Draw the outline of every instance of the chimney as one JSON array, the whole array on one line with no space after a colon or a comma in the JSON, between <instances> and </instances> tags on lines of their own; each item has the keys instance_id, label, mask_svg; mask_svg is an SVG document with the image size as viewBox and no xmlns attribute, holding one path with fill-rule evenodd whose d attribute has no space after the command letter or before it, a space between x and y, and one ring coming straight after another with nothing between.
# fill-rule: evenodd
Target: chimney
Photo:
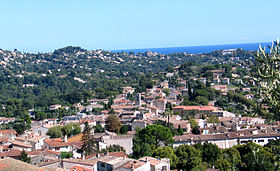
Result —
<instances>
[{"instance_id":1,"label":"chimney","mask_svg":"<svg viewBox=\"0 0 280 171\"><path fill-rule=\"evenodd\" d=\"M67 142L67 134L66 136L65 134L63 142L64 141L66 144Z\"/></svg>"},{"instance_id":2,"label":"chimney","mask_svg":"<svg viewBox=\"0 0 280 171\"><path fill-rule=\"evenodd\" d=\"M85 154L86 153L82 152L82 160L85 160Z\"/></svg>"}]
</instances>

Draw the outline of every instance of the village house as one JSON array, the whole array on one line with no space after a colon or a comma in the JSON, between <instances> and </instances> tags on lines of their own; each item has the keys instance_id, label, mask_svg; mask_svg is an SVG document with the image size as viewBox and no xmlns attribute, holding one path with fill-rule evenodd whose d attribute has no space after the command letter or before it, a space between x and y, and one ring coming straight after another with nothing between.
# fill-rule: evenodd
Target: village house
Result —
<instances>
[{"instance_id":1,"label":"village house","mask_svg":"<svg viewBox=\"0 0 280 171\"><path fill-rule=\"evenodd\" d=\"M48 149L53 151L64 152L72 152L72 146L68 143L67 142L67 137L63 139L59 138L51 139L46 139L44 140L44 144L43 149Z\"/></svg>"},{"instance_id":2,"label":"village house","mask_svg":"<svg viewBox=\"0 0 280 171\"><path fill-rule=\"evenodd\" d=\"M213 78L213 82L214 84L218 84L222 81L218 78Z\"/></svg>"},{"instance_id":3,"label":"village house","mask_svg":"<svg viewBox=\"0 0 280 171\"><path fill-rule=\"evenodd\" d=\"M36 150L28 152L27 151L28 157L32 158L31 159L30 162L32 165L36 165L40 163L45 162L56 160L58 160L60 157L60 152L56 152L51 150L46 149L44 150Z\"/></svg>"},{"instance_id":4,"label":"village house","mask_svg":"<svg viewBox=\"0 0 280 171\"><path fill-rule=\"evenodd\" d=\"M126 94L133 94L135 90L135 88L129 87L123 87L122 90L123 88L123 93Z\"/></svg>"},{"instance_id":5,"label":"village house","mask_svg":"<svg viewBox=\"0 0 280 171\"><path fill-rule=\"evenodd\" d=\"M224 84L230 84L230 79L228 78L222 78L222 81L220 81Z\"/></svg>"},{"instance_id":6,"label":"village house","mask_svg":"<svg viewBox=\"0 0 280 171\"><path fill-rule=\"evenodd\" d=\"M165 110L166 105L167 101L166 99L162 98L158 99L156 99L152 101L152 106L156 107L159 111L159 113L163 113Z\"/></svg>"},{"instance_id":7,"label":"village house","mask_svg":"<svg viewBox=\"0 0 280 171\"><path fill-rule=\"evenodd\" d=\"M21 142L25 143L29 143L32 147L32 150L35 150L42 149L42 147L44 143L44 141L42 140L46 139L46 136L42 136L34 133L30 133L26 134L26 133L20 137L16 137L15 140Z\"/></svg>"},{"instance_id":8,"label":"village house","mask_svg":"<svg viewBox=\"0 0 280 171\"><path fill-rule=\"evenodd\" d=\"M191 145L198 143L203 143L207 142L215 144L220 148L224 149L233 147L235 145L244 144L248 142L252 142L256 143L260 145L264 145L268 143L270 139L271 140L275 140L275 138L280 138L280 133L269 133L271 134L264 133L260 133L257 131L252 131L251 133L247 131L246 134L240 134L237 132L232 132L221 134L214 134L208 135L210 134L200 135L193 135L193 134L178 136L173 137L174 141L173 147L177 147L184 144Z\"/></svg>"},{"instance_id":9,"label":"village house","mask_svg":"<svg viewBox=\"0 0 280 171\"><path fill-rule=\"evenodd\" d=\"M182 114L186 115L185 114L192 116L193 114L195 118L201 118L203 114L206 118L206 116L210 116L214 113L211 112L215 111L219 109L218 107L208 106L177 106L173 108L174 115L176 113Z\"/></svg>"},{"instance_id":10,"label":"village house","mask_svg":"<svg viewBox=\"0 0 280 171\"><path fill-rule=\"evenodd\" d=\"M132 154L133 150L132 151L133 145L133 135L103 135L100 137L100 141L98 142L99 148L100 149L105 149L105 148L110 146L111 145L118 145L122 146L125 150L127 154Z\"/></svg>"},{"instance_id":11,"label":"village house","mask_svg":"<svg viewBox=\"0 0 280 171\"><path fill-rule=\"evenodd\" d=\"M199 81L203 83L204 84L206 84L207 79L205 78L199 78Z\"/></svg>"},{"instance_id":12,"label":"village house","mask_svg":"<svg viewBox=\"0 0 280 171\"><path fill-rule=\"evenodd\" d=\"M0 130L0 138L7 138L11 140L14 140L15 136L16 138L17 132L15 130L9 129L11 130Z\"/></svg>"},{"instance_id":13,"label":"village house","mask_svg":"<svg viewBox=\"0 0 280 171\"><path fill-rule=\"evenodd\" d=\"M45 136L49 128L42 125L37 125L39 126L35 126L30 129L31 132L44 136Z\"/></svg>"},{"instance_id":14,"label":"village house","mask_svg":"<svg viewBox=\"0 0 280 171\"><path fill-rule=\"evenodd\" d=\"M157 159L152 157L143 157L138 160L143 161L147 161L145 162L149 161L150 163L150 170L153 171L170 171L170 159L166 158Z\"/></svg>"},{"instance_id":15,"label":"village house","mask_svg":"<svg viewBox=\"0 0 280 171\"><path fill-rule=\"evenodd\" d=\"M82 170L83 171L97 171L97 163L98 159L94 160L90 160L74 159L60 159L58 160L53 160L48 162L44 162L37 165L40 167L40 168L53 170L57 169L66 170L72 170L75 168L81 168Z\"/></svg>"},{"instance_id":16,"label":"village house","mask_svg":"<svg viewBox=\"0 0 280 171\"><path fill-rule=\"evenodd\" d=\"M49 106L49 110L56 110L61 108L63 106L58 104L57 105L53 105Z\"/></svg>"},{"instance_id":17,"label":"village house","mask_svg":"<svg viewBox=\"0 0 280 171\"><path fill-rule=\"evenodd\" d=\"M15 120L15 118L10 118L0 117L0 124L3 125L1 124L6 124L12 122L16 121Z\"/></svg>"}]
</instances>

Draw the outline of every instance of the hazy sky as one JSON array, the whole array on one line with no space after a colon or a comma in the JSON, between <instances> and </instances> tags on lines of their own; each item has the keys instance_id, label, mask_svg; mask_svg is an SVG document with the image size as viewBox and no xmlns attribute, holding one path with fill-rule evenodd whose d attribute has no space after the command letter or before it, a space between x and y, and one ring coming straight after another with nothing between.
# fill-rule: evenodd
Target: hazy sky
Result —
<instances>
[{"instance_id":1,"label":"hazy sky","mask_svg":"<svg viewBox=\"0 0 280 171\"><path fill-rule=\"evenodd\" d=\"M122 49L184 46L241 43L256 42L265 42L275 40L280 34L280 0L271 0L267 1L261 0L0 0L0 48L7 49L12 49L16 48L20 50L36 52L49 51L69 45L78 46L89 49Z\"/></svg>"}]
</instances>

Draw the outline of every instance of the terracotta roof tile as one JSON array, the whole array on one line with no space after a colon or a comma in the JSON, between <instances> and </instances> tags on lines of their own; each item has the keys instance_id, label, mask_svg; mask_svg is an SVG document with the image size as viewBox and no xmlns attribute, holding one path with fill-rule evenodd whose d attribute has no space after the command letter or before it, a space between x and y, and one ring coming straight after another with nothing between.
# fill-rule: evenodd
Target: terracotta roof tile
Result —
<instances>
[{"instance_id":1,"label":"terracotta roof tile","mask_svg":"<svg viewBox=\"0 0 280 171\"><path fill-rule=\"evenodd\" d=\"M10 133L14 134L18 134L17 133L15 130L11 129L9 130L0 130L0 133L5 134L12 134Z\"/></svg>"},{"instance_id":2,"label":"terracotta roof tile","mask_svg":"<svg viewBox=\"0 0 280 171\"><path fill-rule=\"evenodd\" d=\"M18 150L10 150L12 151L8 151L1 153L0 152L0 157L19 157L22 151Z\"/></svg>"},{"instance_id":3,"label":"terracotta roof tile","mask_svg":"<svg viewBox=\"0 0 280 171\"><path fill-rule=\"evenodd\" d=\"M94 171L90 169L89 169L79 166L74 166L69 169L72 171Z\"/></svg>"},{"instance_id":4,"label":"terracotta roof tile","mask_svg":"<svg viewBox=\"0 0 280 171\"><path fill-rule=\"evenodd\" d=\"M57 139L47 139L43 141L49 145L49 146L54 147L62 147L69 146L69 143L62 142L64 141L60 138L55 138Z\"/></svg>"}]
</instances>

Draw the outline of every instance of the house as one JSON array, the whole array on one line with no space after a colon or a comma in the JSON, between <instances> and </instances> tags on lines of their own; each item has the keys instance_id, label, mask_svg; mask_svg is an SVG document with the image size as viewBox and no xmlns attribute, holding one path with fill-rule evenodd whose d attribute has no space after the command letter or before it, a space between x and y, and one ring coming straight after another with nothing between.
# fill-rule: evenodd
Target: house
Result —
<instances>
[{"instance_id":1,"label":"house","mask_svg":"<svg viewBox=\"0 0 280 171\"><path fill-rule=\"evenodd\" d=\"M177 106L173 108L174 113L180 112L178 113L183 114L194 115L195 118L200 118L203 116L201 115L207 116L211 116L213 111L218 110L219 108L211 106Z\"/></svg>"},{"instance_id":2,"label":"house","mask_svg":"<svg viewBox=\"0 0 280 171\"><path fill-rule=\"evenodd\" d=\"M10 144L10 148L11 148L15 150L17 150L24 151L22 150L27 151L32 151L32 146L30 142L24 141L25 142L15 140L12 140L8 141L12 144Z\"/></svg>"},{"instance_id":3,"label":"house","mask_svg":"<svg viewBox=\"0 0 280 171\"><path fill-rule=\"evenodd\" d=\"M218 84L221 82L219 78L213 78L213 83Z\"/></svg>"},{"instance_id":4,"label":"house","mask_svg":"<svg viewBox=\"0 0 280 171\"><path fill-rule=\"evenodd\" d=\"M122 90L123 88L123 93L126 94L133 94L135 90L135 88L129 87L123 87Z\"/></svg>"},{"instance_id":5,"label":"house","mask_svg":"<svg viewBox=\"0 0 280 171\"><path fill-rule=\"evenodd\" d=\"M74 166L70 168L70 171L93 171L95 170L85 168L85 167L78 166Z\"/></svg>"},{"instance_id":6,"label":"house","mask_svg":"<svg viewBox=\"0 0 280 171\"><path fill-rule=\"evenodd\" d=\"M53 151L64 152L72 152L72 146L68 143L67 142L67 138L64 139L64 140L60 138L56 138L54 139L45 139L44 142L44 149L48 149Z\"/></svg>"},{"instance_id":7,"label":"house","mask_svg":"<svg viewBox=\"0 0 280 171\"><path fill-rule=\"evenodd\" d=\"M71 145L72 147L73 158L80 158L82 157L80 151L80 150L82 147L83 146L82 137L83 134L78 134L76 135L71 137L67 139L67 143Z\"/></svg>"},{"instance_id":8,"label":"house","mask_svg":"<svg viewBox=\"0 0 280 171\"><path fill-rule=\"evenodd\" d=\"M230 84L230 79L228 78L223 78L222 81L222 83L226 84Z\"/></svg>"},{"instance_id":9,"label":"house","mask_svg":"<svg viewBox=\"0 0 280 171\"><path fill-rule=\"evenodd\" d=\"M45 119L44 118L43 123L50 125L57 125L57 118L50 118L49 119Z\"/></svg>"},{"instance_id":10,"label":"house","mask_svg":"<svg viewBox=\"0 0 280 171\"><path fill-rule=\"evenodd\" d=\"M19 159L19 157L22 151L18 150L9 150L11 151L6 151L2 153L0 153L0 158L3 158L1 159L6 158L8 157L9 158Z\"/></svg>"},{"instance_id":11,"label":"house","mask_svg":"<svg viewBox=\"0 0 280 171\"><path fill-rule=\"evenodd\" d=\"M87 170L97 171L97 163L98 159L93 160L89 160L73 159L61 159L59 160L55 160L47 162L40 163L38 166L44 169L46 169L55 170L59 168L59 169L64 170L69 170L75 168L75 167L79 168L83 168ZM82 171L84 171L83 169Z\"/></svg>"},{"instance_id":12,"label":"house","mask_svg":"<svg viewBox=\"0 0 280 171\"><path fill-rule=\"evenodd\" d=\"M3 125L1 124L6 124L12 122L16 121L15 120L15 118L10 118L0 117L0 124Z\"/></svg>"},{"instance_id":13,"label":"house","mask_svg":"<svg viewBox=\"0 0 280 171\"><path fill-rule=\"evenodd\" d=\"M99 144L99 149L102 149L107 147L111 145L118 145L122 146L125 150L127 154L132 154L133 150L132 151L133 145L133 135L103 135L100 137L101 141L99 141L98 146Z\"/></svg>"},{"instance_id":14,"label":"house","mask_svg":"<svg viewBox=\"0 0 280 171\"><path fill-rule=\"evenodd\" d=\"M34 132L35 133L40 135L45 136L49 128L45 127L42 125L37 125L39 126L35 126L30 129L30 131Z\"/></svg>"},{"instance_id":15,"label":"house","mask_svg":"<svg viewBox=\"0 0 280 171\"><path fill-rule=\"evenodd\" d=\"M215 110L211 112L213 113L212 114L217 116L218 117L235 117L235 114L227 111L219 110Z\"/></svg>"},{"instance_id":16,"label":"house","mask_svg":"<svg viewBox=\"0 0 280 171\"><path fill-rule=\"evenodd\" d=\"M207 79L205 78L199 78L199 81L205 84L206 84Z\"/></svg>"},{"instance_id":17,"label":"house","mask_svg":"<svg viewBox=\"0 0 280 171\"><path fill-rule=\"evenodd\" d=\"M62 105L56 104L58 105L53 105L49 106L49 110L56 110L62 107Z\"/></svg>"},{"instance_id":18,"label":"house","mask_svg":"<svg viewBox=\"0 0 280 171\"><path fill-rule=\"evenodd\" d=\"M0 162L1 170L18 171L43 171L43 169L38 167L39 166L35 166L27 163L20 160L17 160L13 158L7 158L3 159L0 159Z\"/></svg>"},{"instance_id":19,"label":"house","mask_svg":"<svg viewBox=\"0 0 280 171\"><path fill-rule=\"evenodd\" d=\"M0 130L0 137L3 138L7 138L11 140L13 140L17 134L17 132L15 130L11 129L9 130Z\"/></svg>"},{"instance_id":20,"label":"house","mask_svg":"<svg viewBox=\"0 0 280 171\"><path fill-rule=\"evenodd\" d=\"M93 99L86 101L91 104L98 104L101 103L99 104L106 103L107 104L109 100L107 99Z\"/></svg>"},{"instance_id":21,"label":"house","mask_svg":"<svg viewBox=\"0 0 280 171\"><path fill-rule=\"evenodd\" d=\"M162 113L166 110L165 109L167 101L165 99L161 98L160 99L156 99L152 101L152 106L153 106L159 109L159 112Z\"/></svg>"},{"instance_id":22,"label":"house","mask_svg":"<svg viewBox=\"0 0 280 171\"><path fill-rule=\"evenodd\" d=\"M264 145L268 143L269 141L274 139L276 138L280 138L280 133L259 133L256 131L252 131L251 134L248 130L246 134L241 134L237 132L233 132L221 134L214 134L208 135L210 134L200 135L192 135L192 134L173 137L174 141L173 147L177 147L183 144L192 145L198 143L202 143L207 142L215 144L220 148L224 149L233 147L235 145L244 144L248 142L254 142L260 145Z\"/></svg>"},{"instance_id":23,"label":"house","mask_svg":"<svg viewBox=\"0 0 280 171\"><path fill-rule=\"evenodd\" d=\"M91 155L86 156L85 159L86 160L93 160L97 158L99 158L105 156L121 157L125 158L129 157L124 153L126 152L120 151L119 152L115 152L99 153L95 153Z\"/></svg>"},{"instance_id":24,"label":"house","mask_svg":"<svg viewBox=\"0 0 280 171\"><path fill-rule=\"evenodd\" d=\"M170 159L166 158L158 159L151 157L143 157L138 160L143 161L145 161L150 163L150 170L153 171L170 171Z\"/></svg>"},{"instance_id":25,"label":"house","mask_svg":"<svg viewBox=\"0 0 280 171\"><path fill-rule=\"evenodd\" d=\"M150 163L145 161L136 160L127 158L119 157L107 156L103 156L97 163L97 170L100 171L113 171L111 170L117 171L121 171L125 170L132 171L137 171L150 170Z\"/></svg>"},{"instance_id":26,"label":"house","mask_svg":"<svg viewBox=\"0 0 280 171\"><path fill-rule=\"evenodd\" d=\"M145 121L143 120L135 120L131 123L132 131L135 131L140 128L141 129L146 127L147 125Z\"/></svg>"},{"instance_id":27,"label":"house","mask_svg":"<svg viewBox=\"0 0 280 171\"><path fill-rule=\"evenodd\" d=\"M37 165L43 162L51 161L56 160L58 160L60 157L60 152L56 152L51 150L46 149L44 150L36 150L28 152L27 151L28 157L30 157L31 158L30 163L33 165Z\"/></svg>"},{"instance_id":28,"label":"house","mask_svg":"<svg viewBox=\"0 0 280 171\"><path fill-rule=\"evenodd\" d=\"M223 69L221 70L211 70L212 73L216 75L221 75L226 71Z\"/></svg>"},{"instance_id":29,"label":"house","mask_svg":"<svg viewBox=\"0 0 280 171\"><path fill-rule=\"evenodd\" d=\"M32 145L32 150L35 150L42 149L42 147L44 143L44 141L42 141L48 137L40 135L39 134L27 131L26 130L25 134L21 135L20 137L16 137L15 140L18 141L23 142L27 142Z\"/></svg>"}]
</instances>

